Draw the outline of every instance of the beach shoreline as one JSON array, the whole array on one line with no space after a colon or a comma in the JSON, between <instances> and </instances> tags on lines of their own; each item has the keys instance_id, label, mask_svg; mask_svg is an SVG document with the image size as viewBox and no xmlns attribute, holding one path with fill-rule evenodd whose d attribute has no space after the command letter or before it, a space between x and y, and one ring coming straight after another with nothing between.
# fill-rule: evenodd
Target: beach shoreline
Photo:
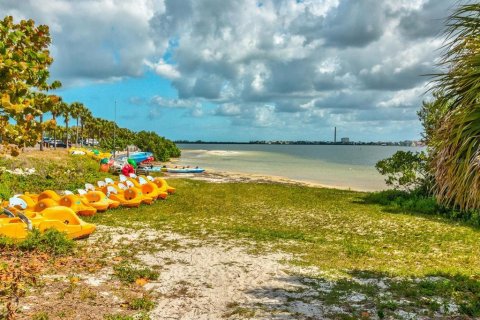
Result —
<instances>
[{"instance_id":1,"label":"beach shoreline","mask_svg":"<svg viewBox=\"0 0 480 320\"><path fill-rule=\"evenodd\" d=\"M233 183L237 182L244 183L269 183L290 184L308 187L325 188L361 192L369 192L382 191L381 189L375 190L342 185L334 185L324 184L312 181L292 179L284 176L271 175L265 174L258 174L235 171L216 170L205 167L206 171L202 173L190 173L186 174L182 173L171 173L165 172L164 175L168 178L186 178L194 180L199 180L214 183ZM169 162L166 166L175 165L175 162Z\"/></svg>"}]
</instances>

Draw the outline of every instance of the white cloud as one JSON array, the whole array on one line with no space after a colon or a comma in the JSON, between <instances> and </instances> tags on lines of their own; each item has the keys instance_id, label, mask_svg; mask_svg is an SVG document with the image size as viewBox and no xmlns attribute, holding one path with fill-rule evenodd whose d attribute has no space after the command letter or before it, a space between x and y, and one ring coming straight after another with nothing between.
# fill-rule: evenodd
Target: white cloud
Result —
<instances>
[{"instance_id":1,"label":"white cloud","mask_svg":"<svg viewBox=\"0 0 480 320\"><path fill-rule=\"evenodd\" d=\"M215 103L212 114L229 117L235 124L269 127L282 125L289 116L292 121L306 122L313 120L328 123L351 123L360 119L392 117L396 111L401 119L409 119L405 110L419 106L427 79L419 75L432 73L442 39L439 35L443 20L453 7L450 0L392 0L388 1L366 0L307 0L301 1L279 0L252 0L227 1L223 0L85 0L80 1L58 0L5 0L0 3L0 10L17 18L34 18L37 22L50 24L53 38L52 50L55 60L51 74L70 85L87 81L109 81L140 76L147 70L152 70L161 77L171 80L178 93L179 99L167 99L160 96L153 97L149 106L154 114L161 108L188 108L189 115L197 117L209 114L201 105L206 102Z\"/></svg>"},{"instance_id":2,"label":"white cloud","mask_svg":"<svg viewBox=\"0 0 480 320\"><path fill-rule=\"evenodd\" d=\"M152 63L148 61L145 62L146 65L155 71L156 74L170 80L176 79L180 78L181 75L179 71L172 65L167 63L162 59L156 63Z\"/></svg>"}]
</instances>

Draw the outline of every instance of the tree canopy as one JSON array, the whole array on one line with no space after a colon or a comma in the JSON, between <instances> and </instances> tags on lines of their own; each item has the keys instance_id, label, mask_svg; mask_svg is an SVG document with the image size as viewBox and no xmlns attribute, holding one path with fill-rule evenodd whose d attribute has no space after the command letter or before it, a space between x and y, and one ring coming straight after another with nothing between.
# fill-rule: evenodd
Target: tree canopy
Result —
<instances>
[{"instance_id":1,"label":"tree canopy","mask_svg":"<svg viewBox=\"0 0 480 320\"><path fill-rule=\"evenodd\" d=\"M89 109L82 102L66 103L61 97L47 93L62 86L59 81L50 82L49 68L53 62L49 49L51 39L48 25L35 25L34 20L25 20L15 23L13 17L7 16L0 23L0 137L3 147L0 152L10 151L14 154L18 153L17 147L35 146L43 137L45 132L52 132L55 142L58 136L65 140L67 145L71 139L77 144L82 142L87 138L100 141L101 146L111 149L123 149L130 144L137 143L139 147L154 153L156 158L160 160L166 160L172 156L179 156L180 152L173 142L160 136L152 131L144 135L144 132L136 133L124 128L119 128L114 122L94 117ZM57 120L59 116L64 120L65 127L58 126ZM51 115L52 119L44 121L47 113ZM76 127L69 126L71 120L75 120ZM114 130L116 135L115 147L113 141L113 134Z\"/></svg>"}]
</instances>

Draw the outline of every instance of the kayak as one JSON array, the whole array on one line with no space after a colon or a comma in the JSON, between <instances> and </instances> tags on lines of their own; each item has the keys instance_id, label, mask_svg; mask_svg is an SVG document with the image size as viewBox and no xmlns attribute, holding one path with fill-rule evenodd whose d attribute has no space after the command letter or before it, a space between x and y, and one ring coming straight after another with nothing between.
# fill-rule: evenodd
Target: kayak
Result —
<instances>
[{"instance_id":1,"label":"kayak","mask_svg":"<svg viewBox=\"0 0 480 320\"><path fill-rule=\"evenodd\" d=\"M162 168L157 166L158 167L151 167L145 166L147 167L139 167L138 169L150 172L161 172L162 170Z\"/></svg>"},{"instance_id":2,"label":"kayak","mask_svg":"<svg viewBox=\"0 0 480 320\"><path fill-rule=\"evenodd\" d=\"M130 153L130 155L128 157L125 155L122 156L117 158L117 160L124 160L131 159L135 161L138 164L144 161L151 159L153 159L153 154L150 152L136 152L134 153Z\"/></svg>"},{"instance_id":3,"label":"kayak","mask_svg":"<svg viewBox=\"0 0 480 320\"><path fill-rule=\"evenodd\" d=\"M205 169L201 168L167 168L167 172L172 173L201 173L205 171Z\"/></svg>"}]
</instances>

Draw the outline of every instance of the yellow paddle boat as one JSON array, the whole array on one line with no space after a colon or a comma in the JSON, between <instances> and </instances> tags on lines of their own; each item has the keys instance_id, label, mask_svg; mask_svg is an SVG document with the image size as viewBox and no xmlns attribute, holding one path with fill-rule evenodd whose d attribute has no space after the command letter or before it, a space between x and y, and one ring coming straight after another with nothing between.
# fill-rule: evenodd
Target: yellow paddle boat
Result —
<instances>
[{"instance_id":1,"label":"yellow paddle boat","mask_svg":"<svg viewBox=\"0 0 480 320\"><path fill-rule=\"evenodd\" d=\"M72 209L66 207L58 206L47 208L40 213L29 211L20 211L26 209L27 205L21 198L12 198L8 209L4 208L4 212L11 216L10 220L4 229L0 228L0 233L13 238L22 239L26 237L28 232L34 228L42 232L48 229L56 229L57 231L66 233L67 237L73 239L78 239L88 237L95 229L95 225L86 223L78 217ZM18 222L18 218L25 225L21 227Z\"/></svg>"},{"instance_id":2,"label":"yellow paddle boat","mask_svg":"<svg viewBox=\"0 0 480 320\"><path fill-rule=\"evenodd\" d=\"M106 204L107 205L107 209L111 209L119 207L120 203L120 202L113 200L109 199L106 194L101 191L97 190L93 191L88 191L81 189L76 190L78 191L79 195L84 203L88 204L94 207L99 211L102 211L97 207L94 205L102 205Z\"/></svg>"},{"instance_id":3,"label":"yellow paddle boat","mask_svg":"<svg viewBox=\"0 0 480 320\"><path fill-rule=\"evenodd\" d=\"M150 181L156 184L162 191L164 190L170 194L174 194L176 190L176 188L169 186L166 180L162 178L158 177L147 176L146 178Z\"/></svg>"},{"instance_id":4,"label":"yellow paddle boat","mask_svg":"<svg viewBox=\"0 0 480 320\"><path fill-rule=\"evenodd\" d=\"M167 195L167 193L165 192L161 192L155 183L149 181L144 179L139 180L135 180L139 178L134 174L130 174L130 177L127 177L127 180L132 182L135 187L141 190L143 194L153 198L155 200L159 198L165 199Z\"/></svg>"},{"instance_id":5,"label":"yellow paddle boat","mask_svg":"<svg viewBox=\"0 0 480 320\"><path fill-rule=\"evenodd\" d=\"M115 188L115 186L111 185L107 185L109 186L105 186L104 194L105 192L109 198L110 199L119 202L121 206L128 207L139 207L142 202L142 198L136 195L134 191L130 189L127 193L126 190L122 190L122 192L119 192L119 189Z\"/></svg>"},{"instance_id":6,"label":"yellow paddle boat","mask_svg":"<svg viewBox=\"0 0 480 320\"><path fill-rule=\"evenodd\" d=\"M89 205L84 204L79 196L72 194L68 194L62 197L61 197L59 201L58 202L60 206L64 206L70 208L76 213L81 216L93 216L97 211L97 209Z\"/></svg>"}]
</instances>

